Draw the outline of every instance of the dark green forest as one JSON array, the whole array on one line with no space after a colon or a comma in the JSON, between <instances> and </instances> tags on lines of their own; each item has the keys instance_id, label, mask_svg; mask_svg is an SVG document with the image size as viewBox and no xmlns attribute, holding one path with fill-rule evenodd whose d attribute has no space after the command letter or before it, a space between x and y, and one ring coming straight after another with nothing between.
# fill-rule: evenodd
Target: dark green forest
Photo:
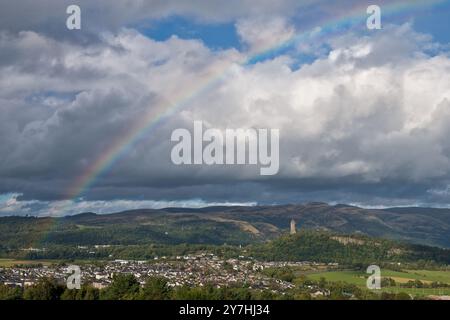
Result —
<instances>
[{"instance_id":1,"label":"dark green forest","mask_svg":"<svg viewBox=\"0 0 450 320\"><path fill-rule=\"evenodd\" d=\"M275 239L264 242L241 246L223 244L219 245L179 244L174 245L156 244L134 245L118 245L98 248L90 247L79 248L71 245L48 245L45 251L28 251L9 249L3 249L0 253L2 257L36 260L43 259L68 260L74 259L91 260L107 260L114 259L147 260L163 256L171 257L185 255L190 253L207 252L226 258L235 258L242 256L263 261L310 261L327 263L334 262L344 265L355 267L373 264L386 265L401 262L429 268L437 266L450 264L450 250L446 249L405 243L397 241L375 238L359 235L345 235L322 231L303 230L294 235L283 235Z\"/></svg>"}]
</instances>

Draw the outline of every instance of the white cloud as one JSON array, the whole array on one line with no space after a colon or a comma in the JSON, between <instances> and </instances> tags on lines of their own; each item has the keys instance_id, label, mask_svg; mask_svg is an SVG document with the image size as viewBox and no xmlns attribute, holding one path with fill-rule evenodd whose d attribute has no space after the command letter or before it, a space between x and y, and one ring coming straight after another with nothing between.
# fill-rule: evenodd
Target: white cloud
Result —
<instances>
[{"instance_id":1,"label":"white cloud","mask_svg":"<svg viewBox=\"0 0 450 320\"><path fill-rule=\"evenodd\" d=\"M194 199L183 201L165 201L143 200L132 200L86 201L81 199L77 200L45 201L34 200L30 201L17 199L22 194L6 194L0 196L3 200L0 200L0 216L19 215L48 216L52 216L56 217L60 216L71 215L88 212L93 212L99 214L105 214L119 212L128 210L145 209L182 208L199 208L213 206L255 206L256 202L212 202L199 199Z\"/></svg>"},{"instance_id":2,"label":"white cloud","mask_svg":"<svg viewBox=\"0 0 450 320\"><path fill-rule=\"evenodd\" d=\"M82 30L86 31L95 32L108 30L113 32L126 25L131 25L143 22L151 24L155 20L173 16L181 16L190 17L201 22L212 22L216 23L233 21L250 16L275 15L291 15L299 8L306 7L315 1L281 0L275 2L268 0L259 0L257 5L251 0L235 0L221 1L199 0L136 0L132 1L124 0L111 1L107 0L79 0L75 2L80 6L82 14ZM71 33L67 33L65 25L67 16L66 7L74 3L70 0L17 0L13 2L6 0L1 0L0 23L0 29L12 31L37 30L44 33L66 37L71 37ZM323 5L317 2L316 5Z\"/></svg>"},{"instance_id":3,"label":"white cloud","mask_svg":"<svg viewBox=\"0 0 450 320\"><path fill-rule=\"evenodd\" d=\"M61 203L44 208L57 213L60 204L81 211L85 205L98 210L156 204L152 202L125 202L103 202L104 199L125 198L134 192L148 199L196 198L232 199L237 196L245 197L245 189L228 189L227 183L253 182L270 184L275 181L259 177L258 170L246 167L227 168L209 167L174 167L170 161L170 134L173 129L191 125L196 119L216 128L279 128L281 136L280 172L270 192L283 193L277 186L295 182L307 186L306 181L319 181L322 188L331 180L356 185L391 183L396 186L433 181L438 184L450 178L450 143L448 139L450 117L450 60L446 52L430 57L427 50L434 45L430 39L412 31L411 26L405 25L362 38L344 37L332 40L330 54L296 70L290 69L290 57L281 57L247 66L239 64L245 54L234 50L212 51L199 41L171 38L160 43L128 29L102 36L102 42L85 45L58 41L40 33L28 31L14 35L3 33L0 37L0 139L0 191L24 193L25 198L58 198L110 145L133 129L142 117L150 111L157 115L176 103L186 102L183 108L128 150L126 157L115 165L89 192L98 202ZM264 47L293 32L285 21L279 20L270 29L253 32L254 20L243 20L239 27L243 39L253 48ZM12 200L6 211L18 204Z\"/></svg>"},{"instance_id":4,"label":"white cloud","mask_svg":"<svg viewBox=\"0 0 450 320\"><path fill-rule=\"evenodd\" d=\"M255 17L249 18L238 21L236 25L237 32L242 40L248 47L248 51L251 53L261 52L284 43L290 39L295 35L295 29L284 17L264 16L259 16Z\"/></svg>"}]
</instances>

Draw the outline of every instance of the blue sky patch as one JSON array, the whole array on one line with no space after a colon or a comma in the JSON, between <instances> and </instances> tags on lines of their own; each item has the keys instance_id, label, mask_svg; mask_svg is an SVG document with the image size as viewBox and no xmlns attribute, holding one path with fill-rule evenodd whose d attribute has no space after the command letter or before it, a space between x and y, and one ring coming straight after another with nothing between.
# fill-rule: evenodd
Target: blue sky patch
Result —
<instances>
[{"instance_id":1,"label":"blue sky patch","mask_svg":"<svg viewBox=\"0 0 450 320\"><path fill-rule=\"evenodd\" d=\"M175 35L183 39L201 39L209 48L216 49L241 48L241 44L235 28L234 23L210 24L201 24L183 17L177 17L172 17L157 21L153 21L151 26L141 26L136 28L146 36L147 36L158 41L163 41Z\"/></svg>"}]
</instances>

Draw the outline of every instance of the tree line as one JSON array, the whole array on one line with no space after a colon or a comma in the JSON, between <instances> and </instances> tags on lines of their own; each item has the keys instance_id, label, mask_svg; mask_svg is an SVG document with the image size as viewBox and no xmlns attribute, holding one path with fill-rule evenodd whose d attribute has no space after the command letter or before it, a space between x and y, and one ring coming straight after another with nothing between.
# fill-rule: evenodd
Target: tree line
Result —
<instances>
[{"instance_id":1,"label":"tree line","mask_svg":"<svg viewBox=\"0 0 450 320\"><path fill-rule=\"evenodd\" d=\"M328 282L323 278L318 281L311 280L303 277L295 279L295 288L282 293L269 290L258 290L250 288L244 284L231 287L218 287L211 284L200 287L193 287L187 286L171 287L165 277L149 277L142 286L135 276L131 274L116 274L108 287L101 289L96 288L89 284L83 284L80 289L69 289L54 279L46 277L41 278L33 285L25 288L8 286L0 283L0 300L305 300L318 299L341 300L357 299L362 300L410 300L410 296L404 293L376 293L345 282ZM285 273L273 274L274 277L286 277Z\"/></svg>"}]
</instances>

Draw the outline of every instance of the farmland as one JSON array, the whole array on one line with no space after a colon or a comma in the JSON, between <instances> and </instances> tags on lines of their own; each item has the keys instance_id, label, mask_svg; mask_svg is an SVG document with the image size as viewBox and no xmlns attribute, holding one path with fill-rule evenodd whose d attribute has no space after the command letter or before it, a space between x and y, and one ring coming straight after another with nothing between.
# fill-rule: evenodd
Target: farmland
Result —
<instances>
[{"instance_id":1,"label":"farmland","mask_svg":"<svg viewBox=\"0 0 450 320\"><path fill-rule=\"evenodd\" d=\"M404 292L416 296L441 295L450 295L450 271L440 270L442 271L428 270L404 270L400 271L386 270L382 270L381 275L382 279L393 279L397 285L382 286L382 291L386 292L395 293ZM307 278L313 280L318 281L323 278L328 281L333 282L344 282L352 284L362 288L366 287L367 274L361 271L326 271L324 272L314 272L305 274ZM434 282L449 285L446 287L442 286L434 288L428 287L403 287L406 283L418 280L422 283L429 286Z\"/></svg>"}]
</instances>

